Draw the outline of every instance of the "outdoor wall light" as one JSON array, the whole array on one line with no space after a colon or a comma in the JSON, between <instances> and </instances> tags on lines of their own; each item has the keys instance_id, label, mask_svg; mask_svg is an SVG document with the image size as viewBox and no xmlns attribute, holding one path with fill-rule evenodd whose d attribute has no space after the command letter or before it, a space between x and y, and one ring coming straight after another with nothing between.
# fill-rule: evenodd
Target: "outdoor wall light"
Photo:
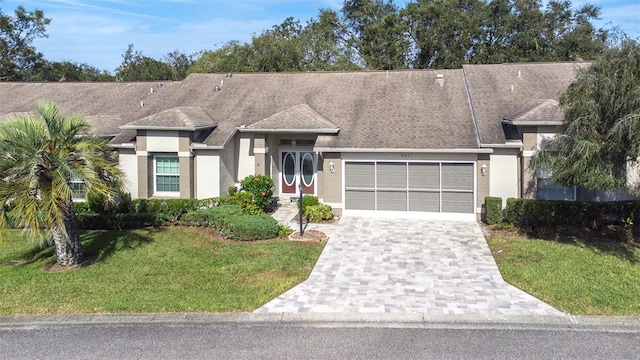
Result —
<instances>
[{"instance_id":1,"label":"outdoor wall light","mask_svg":"<svg viewBox=\"0 0 640 360\"><path fill-rule=\"evenodd\" d=\"M482 176L486 176L487 170L487 165L486 163L481 166L481 174Z\"/></svg>"},{"instance_id":2,"label":"outdoor wall light","mask_svg":"<svg viewBox=\"0 0 640 360\"><path fill-rule=\"evenodd\" d=\"M335 166L332 160L329 164L329 169L332 174L335 172Z\"/></svg>"}]
</instances>

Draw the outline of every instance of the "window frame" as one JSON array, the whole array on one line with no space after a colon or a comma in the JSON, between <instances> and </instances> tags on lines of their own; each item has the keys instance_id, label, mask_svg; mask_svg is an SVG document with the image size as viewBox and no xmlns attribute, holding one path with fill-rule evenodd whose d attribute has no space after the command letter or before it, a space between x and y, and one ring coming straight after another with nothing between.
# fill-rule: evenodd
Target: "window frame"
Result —
<instances>
[{"instance_id":1,"label":"window frame","mask_svg":"<svg viewBox=\"0 0 640 360\"><path fill-rule=\"evenodd\" d=\"M160 154L153 156L153 192L154 196L180 197L180 160L179 156L171 154ZM177 191L172 191L158 190L158 176L174 177L177 178L177 184L178 188ZM171 159L177 161L177 173L158 173L158 159Z\"/></svg>"}]
</instances>

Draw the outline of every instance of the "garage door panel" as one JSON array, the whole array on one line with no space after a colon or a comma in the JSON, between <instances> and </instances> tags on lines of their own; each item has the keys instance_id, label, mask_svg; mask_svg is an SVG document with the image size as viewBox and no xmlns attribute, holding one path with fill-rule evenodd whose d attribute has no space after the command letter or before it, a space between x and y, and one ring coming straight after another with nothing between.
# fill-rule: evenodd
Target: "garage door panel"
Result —
<instances>
[{"instance_id":1,"label":"garage door panel","mask_svg":"<svg viewBox=\"0 0 640 360\"><path fill-rule=\"evenodd\" d=\"M360 210L375 210L375 192L372 190L345 190L345 206L347 209Z\"/></svg>"},{"instance_id":2,"label":"garage door panel","mask_svg":"<svg viewBox=\"0 0 640 360\"><path fill-rule=\"evenodd\" d=\"M442 212L461 213L473 213L474 200L474 196L472 192L467 193L455 192L442 192Z\"/></svg>"},{"instance_id":3,"label":"garage door panel","mask_svg":"<svg viewBox=\"0 0 640 360\"><path fill-rule=\"evenodd\" d=\"M369 188L374 188L375 184L375 164L372 162L355 162L351 163L345 163L345 186L348 188L352 187Z\"/></svg>"},{"instance_id":4,"label":"garage door panel","mask_svg":"<svg viewBox=\"0 0 640 360\"><path fill-rule=\"evenodd\" d=\"M406 189L407 181L406 182L407 174L407 163L377 163L376 173L377 179L376 186L379 188L391 188Z\"/></svg>"},{"instance_id":5,"label":"garage door panel","mask_svg":"<svg viewBox=\"0 0 640 360\"><path fill-rule=\"evenodd\" d=\"M428 212L440 212L440 196L439 192L409 191L409 211Z\"/></svg>"},{"instance_id":6,"label":"garage door panel","mask_svg":"<svg viewBox=\"0 0 640 360\"><path fill-rule=\"evenodd\" d=\"M409 189L440 189L440 164L436 163L408 163L408 181Z\"/></svg>"},{"instance_id":7,"label":"garage door panel","mask_svg":"<svg viewBox=\"0 0 640 360\"><path fill-rule=\"evenodd\" d=\"M461 163L406 161L393 162L389 161L379 161L351 162L345 161L345 209L350 210L406 211L416 212L474 214L475 210L475 167L473 163Z\"/></svg>"},{"instance_id":8,"label":"garage door panel","mask_svg":"<svg viewBox=\"0 0 640 360\"><path fill-rule=\"evenodd\" d=\"M406 191L399 192L397 191L377 191L377 201L378 203L377 210L390 211L407 211L407 196Z\"/></svg>"},{"instance_id":9,"label":"garage door panel","mask_svg":"<svg viewBox=\"0 0 640 360\"><path fill-rule=\"evenodd\" d=\"M473 164L450 164L446 163L442 165L442 188L448 190L473 190L474 183L473 170Z\"/></svg>"}]
</instances>

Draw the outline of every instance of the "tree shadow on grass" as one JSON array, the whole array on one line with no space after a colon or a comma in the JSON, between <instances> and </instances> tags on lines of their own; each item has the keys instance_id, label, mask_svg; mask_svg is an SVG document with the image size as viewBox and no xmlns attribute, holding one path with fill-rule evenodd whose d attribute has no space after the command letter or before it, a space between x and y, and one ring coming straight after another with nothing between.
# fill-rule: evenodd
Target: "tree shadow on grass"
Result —
<instances>
[{"instance_id":1,"label":"tree shadow on grass","mask_svg":"<svg viewBox=\"0 0 640 360\"><path fill-rule=\"evenodd\" d=\"M142 231L96 231L86 232L82 234L82 240L86 256L95 256L97 262L103 261L117 252L133 250L153 242L153 233L164 231L158 227L152 229L146 229Z\"/></svg>"},{"instance_id":2,"label":"tree shadow on grass","mask_svg":"<svg viewBox=\"0 0 640 360\"><path fill-rule=\"evenodd\" d=\"M95 257L97 262L102 261L111 256L118 251L134 250L142 246L153 242L153 234L164 230L160 228L153 228L139 231L100 231L98 230L81 232L81 239L86 257ZM21 254L17 260L8 262L9 265L26 265L37 261L55 257L55 251L53 245L46 245L45 247L35 244L32 248Z\"/></svg>"},{"instance_id":3,"label":"tree shadow on grass","mask_svg":"<svg viewBox=\"0 0 640 360\"><path fill-rule=\"evenodd\" d=\"M586 248L599 253L610 254L622 260L628 261L632 264L636 264L640 263L640 258L639 254L640 244L636 241L627 241L622 234L618 234L607 230L581 229L570 227L559 227L555 228L530 230L526 232L528 237L538 239L563 243Z\"/></svg>"}]
</instances>

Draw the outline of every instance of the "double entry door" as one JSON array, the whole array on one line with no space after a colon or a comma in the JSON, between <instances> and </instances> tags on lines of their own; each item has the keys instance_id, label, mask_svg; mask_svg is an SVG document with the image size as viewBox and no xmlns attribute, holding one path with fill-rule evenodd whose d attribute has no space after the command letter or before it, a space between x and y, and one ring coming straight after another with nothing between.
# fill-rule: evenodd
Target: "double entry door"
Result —
<instances>
[{"instance_id":1,"label":"double entry door","mask_svg":"<svg viewBox=\"0 0 640 360\"><path fill-rule=\"evenodd\" d=\"M281 194L286 195L292 195L299 194L299 186L302 185L304 194L316 195L316 156L314 152L310 151L296 151L292 150L281 152Z\"/></svg>"}]
</instances>

